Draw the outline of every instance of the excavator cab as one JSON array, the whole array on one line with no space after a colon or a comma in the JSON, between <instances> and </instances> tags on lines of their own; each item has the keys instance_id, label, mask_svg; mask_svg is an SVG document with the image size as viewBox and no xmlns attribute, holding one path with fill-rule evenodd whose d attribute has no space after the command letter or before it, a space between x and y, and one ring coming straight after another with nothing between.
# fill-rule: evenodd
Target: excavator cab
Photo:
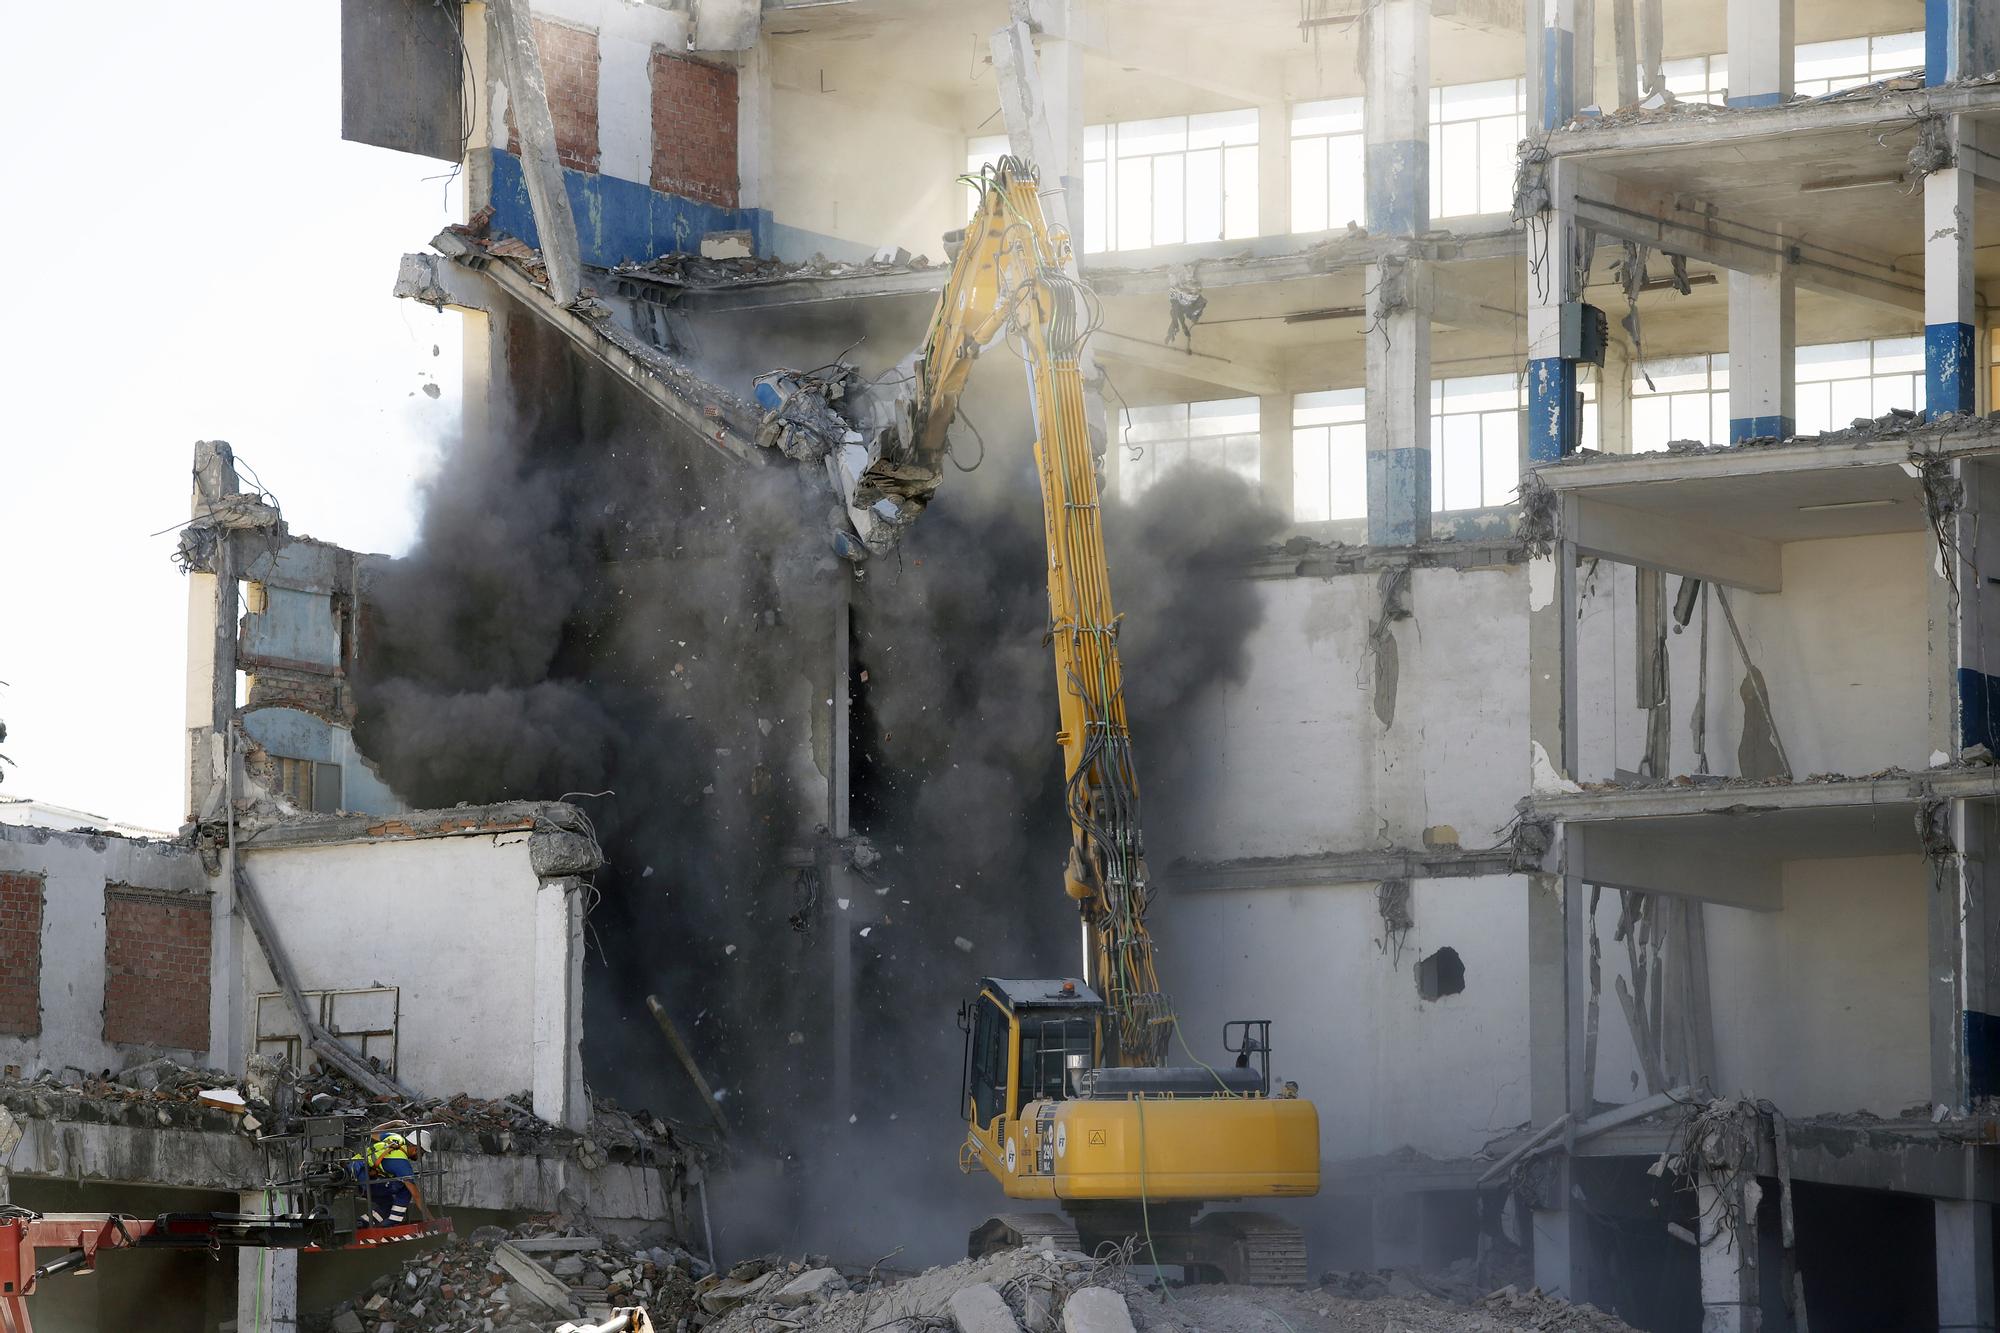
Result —
<instances>
[{"instance_id":1,"label":"excavator cab","mask_svg":"<svg viewBox=\"0 0 2000 1333\"><path fill-rule=\"evenodd\" d=\"M1064 1213L1008 1213L989 1218L970 1234L971 1258L1025 1244L1095 1252L1098 1245L1141 1237L1156 1262L1182 1265L1190 1275L1253 1283L1293 1284L1304 1280L1304 1243L1295 1225L1267 1213L1203 1212L1205 1205L1226 1200L1304 1198L1319 1188L1317 1112L1287 1085L1272 1093L1268 1020L1236 1020L1225 1027L1223 1047L1234 1059L1180 1066L1103 1064L1106 1006L1084 981L987 978L958 1014L965 1040L960 1109L968 1125L959 1165L993 1174L1011 1199L1055 1202Z\"/></svg>"}]
</instances>

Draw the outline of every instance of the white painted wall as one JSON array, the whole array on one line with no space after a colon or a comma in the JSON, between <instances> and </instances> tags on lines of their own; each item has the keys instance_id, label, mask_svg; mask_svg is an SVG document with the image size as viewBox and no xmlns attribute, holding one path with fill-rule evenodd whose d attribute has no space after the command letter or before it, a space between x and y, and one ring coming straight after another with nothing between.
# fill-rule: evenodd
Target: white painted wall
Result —
<instances>
[{"instance_id":1,"label":"white painted wall","mask_svg":"<svg viewBox=\"0 0 2000 1333\"><path fill-rule=\"evenodd\" d=\"M1719 1093L1769 1098L1789 1116L1864 1110L1887 1116L1928 1099L1927 872L1917 855L1787 862L1783 871L1784 910L1763 913L1711 904L1705 907ZM1615 977L1629 977L1625 948L1611 939L1620 908L1617 893L1606 890L1596 919L1603 960L1603 997L1595 1094L1603 1102L1626 1102L1646 1094L1629 1027L1615 996Z\"/></svg>"},{"instance_id":2,"label":"white painted wall","mask_svg":"<svg viewBox=\"0 0 2000 1333\"><path fill-rule=\"evenodd\" d=\"M1196 1056L1211 1063L1220 1056L1222 1023L1240 1017L1273 1019L1273 1077L1295 1079L1320 1112L1323 1159L1330 1163L1411 1146L1433 1155L1465 1155L1528 1117L1527 915L1524 881L1509 877L1416 881L1410 901L1415 922L1400 951L1378 944L1383 934L1373 883L1288 890L1167 891L1154 913L1162 976ZM1415 976L1418 960L1447 944L1459 953L1467 969L1465 991L1433 1002L1420 999Z\"/></svg>"},{"instance_id":3,"label":"white painted wall","mask_svg":"<svg viewBox=\"0 0 2000 1333\"><path fill-rule=\"evenodd\" d=\"M1250 640L1248 676L1219 690L1172 735L1140 737L1142 763L1176 773L1177 787L1148 786L1147 842L1156 867L1183 856L1204 860L1320 854L1419 843L1425 827L1449 823L1468 847L1495 842L1527 787L1527 573L1521 565L1474 570L1420 569L1413 575L1412 618L1396 627L1400 665L1394 723L1385 731L1377 720L1368 630L1380 607L1375 574L1269 580L1236 585L1263 602L1265 618Z\"/></svg>"},{"instance_id":4,"label":"white painted wall","mask_svg":"<svg viewBox=\"0 0 2000 1333\"><path fill-rule=\"evenodd\" d=\"M44 875L40 973L41 1033L33 1038L0 1034L0 1065L20 1064L25 1074L74 1066L88 1071L119 1070L166 1052L162 1048L106 1042L103 1038L105 969L105 887L112 883L208 898L210 884L194 851L162 842L0 825L0 871L22 871ZM209 1066L222 1062L220 1050L171 1052ZM220 922L212 934L211 975L222 975ZM224 1027L216 1006L211 1006L210 1029L211 1047L219 1046Z\"/></svg>"},{"instance_id":5,"label":"white painted wall","mask_svg":"<svg viewBox=\"0 0 2000 1333\"><path fill-rule=\"evenodd\" d=\"M1921 665L1928 646L1928 575L1933 543L1921 532L1786 543L1782 548L1782 593L1727 592L1752 659L1763 672L1777 725L1796 776L1829 772L1860 775L1891 766L1923 768L1930 764L1927 677ZM1634 706L1633 570L1607 561L1581 583L1578 668L1580 779L1609 781L1616 769L1637 770L1644 748L1644 717ZM1741 661L1719 604L1711 599L1708 630L1707 747L1711 773L1735 776L1743 715ZM1700 682L1700 612L1684 632L1669 635L1672 706L1672 771L1682 775L1696 770L1689 720ZM1668 576L1670 600L1680 580Z\"/></svg>"},{"instance_id":6,"label":"white painted wall","mask_svg":"<svg viewBox=\"0 0 2000 1333\"><path fill-rule=\"evenodd\" d=\"M246 849L243 860L306 991L391 986L400 988L398 1078L426 1095L500 1097L534 1086L537 988L568 983L568 959L551 960L561 979L547 980L538 972L538 880L529 863L526 831L503 834ZM277 987L246 923L239 922L244 962L240 999L245 1015L255 1015L254 996ZM255 1038L246 1018L245 1042Z\"/></svg>"},{"instance_id":7,"label":"white painted wall","mask_svg":"<svg viewBox=\"0 0 2000 1333\"><path fill-rule=\"evenodd\" d=\"M852 242L871 249L895 244L943 263L943 232L967 225L966 189L955 180L965 169L966 136L956 99L893 83L871 60L867 42L834 51L773 43L771 60L770 137L772 164L760 202L782 226Z\"/></svg>"}]
</instances>

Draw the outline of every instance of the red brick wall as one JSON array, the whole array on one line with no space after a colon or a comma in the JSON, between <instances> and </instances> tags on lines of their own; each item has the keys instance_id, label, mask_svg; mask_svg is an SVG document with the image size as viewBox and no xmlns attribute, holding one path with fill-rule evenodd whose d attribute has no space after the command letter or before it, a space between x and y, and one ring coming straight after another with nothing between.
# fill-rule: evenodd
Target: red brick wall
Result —
<instances>
[{"instance_id":1,"label":"red brick wall","mask_svg":"<svg viewBox=\"0 0 2000 1333\"><path fill-rule=\"evenodd\" d=\"M104 1015L104 1036L108 1042L141 1044L204 1052L209 1048L210 958L211 913L207 898L153 892L108 884L105 893L106 937Z\"/></svg>"},{"instance_id":2,"label":"red brick wall","mask_svg":"<svg viewBox=\"0 0 2000 1333\"><path fill-rule=\"evenodd\" d=\"M40 875L16 872L0 872L0 1033L36 1037L40 1032L39 992L43 906L43 881Z\"/></svg>"},{"instance_id":3,"label":"red brick wall","mask_svg":"<svg viewBox=\"0 0 2000 1333\"><path fill-rule=\"evenodd\" d=\"M537 19L533 20L556 139L559 160L566 167L595 174L599 169L600 154L598 119L599 56L597 35L593 32ZM509 150L519 156L520 148L510 105L508 113Z\"/></svg>"},{"instance_id":4,"label":"red brick wall","mask_svg":"<svg viewBox=\"0 0 2000 1333\"><path fill-rule=\"evenodd\" d=\"M651 59L652 145L651 185L653 189L720 206L735 207L738 202L737 74L734 69L681 58L656 50Z\"/></svg>"}]
</instances>

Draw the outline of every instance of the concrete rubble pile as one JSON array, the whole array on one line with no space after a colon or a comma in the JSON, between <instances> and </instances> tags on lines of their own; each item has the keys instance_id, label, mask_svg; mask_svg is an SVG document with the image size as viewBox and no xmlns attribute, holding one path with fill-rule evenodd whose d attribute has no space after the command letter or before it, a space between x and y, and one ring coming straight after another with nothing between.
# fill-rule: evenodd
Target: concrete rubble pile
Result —
<instances>
[{"instance_id":1,"label":"concrete rubble pile","mask_svg":"<svg viewBox=\"0 0 2000 1333\"><path fill-rule=\"evenodd\" d=\"M601 1323L615 1308L646 1307L658 1333L685 1333L701 1321L695 1300L696 1280L708 1271L704 1261L673 1245L662 1231L631 1239L533 1223L508 1230L490 1225L410 1259L359 1294L327 1310L302 1315L300 1326L307 1333L520 1333L555 1329L568 1322Z\"/></svg>"},{"instance_id":2,"label":"concrete rubble pile","mask_svg":"<svg viewBox=\"0 0 2000 1333\"><path fill-rule=\"evenodd\" d=\"M1393 1274L1371 1298L1357 1298L1334 1288L1163 1287L1149 1266L1061 1251L1022 1249L887 1281L878 1272L753 1261L702 1283L696 1294L711 1333L1037 1333L1266 1333L1277 1327L1301 1333L1380 1333L1384 1329L1457 1333L1511 1333L1515 1330L1631 1333L1626 1323L1604 1313L1510 1285L1483 1295L1454 1300L1435 1293L1438 1285Z\"/></svg>"},{"instance_id":3,"label":"concrete rubble pile","mask_svg":"<svg viewBox=\"0 0 2000 1333\"><path fill-rule=\"evenodd\" d=\"M579 1135L536 1117L526 1092L496 1100L457 1096L408 1100L370 1095L328 1069L300 1075L279 1058L261 1055L251 1057L247 1076L239 1080L221 1071L194 1068L163 1057L119 1071L42 1070L25 1077L20 1066L0 1066L0 1107L30 1119L234 1132L252 1136L282 1133L300 1115L352 1115L368 1125L396 1119L435 1127L441 1149L501 1153L553 1146L567 1151L592 1170L610 1161L647 1164L675 1159L689 1146L670 1124L646 1112L628 1113L607 1100L594 1101L589 1129Z\"/></svg>"}]
</instances>

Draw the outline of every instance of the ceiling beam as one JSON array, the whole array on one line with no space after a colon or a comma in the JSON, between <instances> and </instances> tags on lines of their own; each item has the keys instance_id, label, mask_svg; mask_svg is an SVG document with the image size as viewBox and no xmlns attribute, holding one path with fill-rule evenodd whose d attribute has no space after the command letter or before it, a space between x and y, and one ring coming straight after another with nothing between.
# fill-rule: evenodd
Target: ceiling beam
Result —
<instances>
[{"instance_id":1,"label":"ceiling beam","mask_svg":"<svg viewBox=\"0 0 2000 1333\"><path fill-rule=\"evenodd\" d=\"M1782 564L1779 544L1677 515L1671 519L1655 512L1633 509L1581 495L1576 504L1577 522L1576 544L1580 553L1761 593L1782 591Z\"/></svg>"},{"instance_id":2,"label":"ceiling beam","mask_svg":"<svg viewBox=\"0 0 2000 1333\"><path fill-rule=\"evenodd\" d=\"M1192 379L1245 394L1260 396L1282 395L1288 391L1278 371L1272 366L1156 343L1105 330L1093 334L1089 344L1100 358L1157 372Z\"/></svg>"},{"instance_id":3,"label":"ceiling beam","mask_svg":"<svg viewBox=\"0 0 2000 1333\"><path fill-rule=\"evenodd\" d=\"M1575 204L1578 220L1596 232L1748 274L1788 273L1800 287L1881 304L1906 312L1923 312L1922 272L1900 267L1892 257L1844 240L1826 248L1802 239L1785 238L1723 217L1713 205L1690 196L1639 185L1602 171L1562 164L1575 183Z\"/></svg>"}]
</instances>

